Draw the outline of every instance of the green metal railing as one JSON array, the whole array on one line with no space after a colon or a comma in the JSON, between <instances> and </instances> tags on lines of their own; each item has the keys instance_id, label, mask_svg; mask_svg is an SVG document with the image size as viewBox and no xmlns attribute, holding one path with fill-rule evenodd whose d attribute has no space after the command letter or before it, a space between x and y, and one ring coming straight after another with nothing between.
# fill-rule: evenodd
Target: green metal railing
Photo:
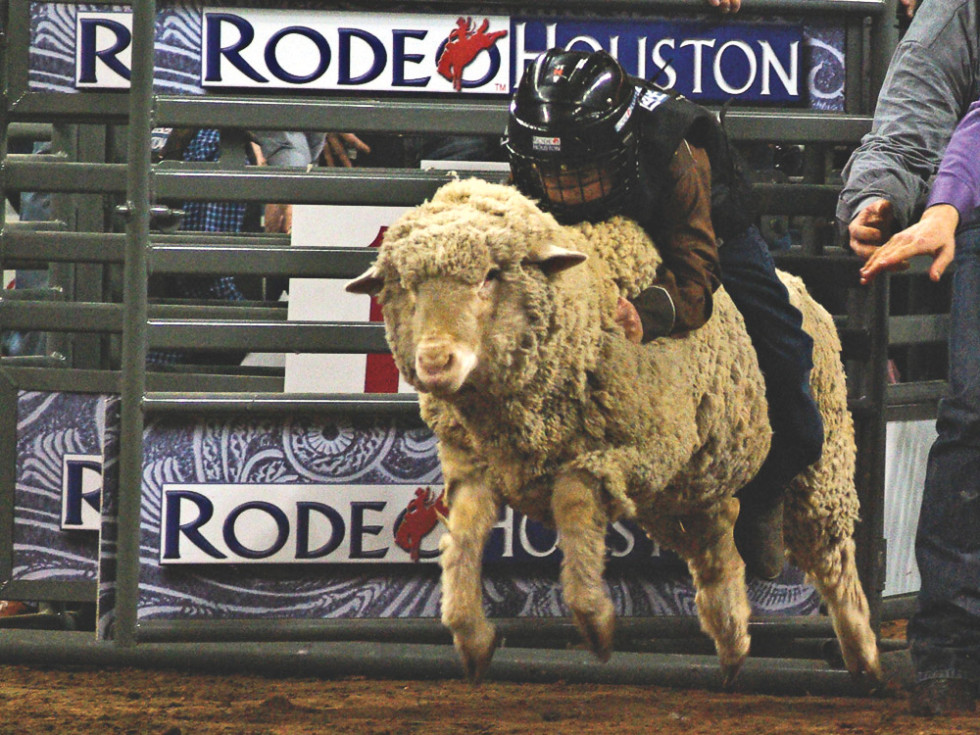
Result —
<instances>
[{"instance_id":1,"label":"green metal railing","mask_svg":"<svg viewBox=\"0 0 980 735\"><path fill-rule=\"evenodd\" d=\"M376 639L372 621L246 624L138 623L142 441L146 414L254 412L282 416L304 412L385 415L418 422L417 404L411 396L283 394L281 375L240 372L147 373L146 356L151 348L239 348L276 352L385 352L381 325L286 323L281 306L160 304L148 298L148 276L178 273L255 275L266 277L352 277L362 271L372 256L360 249L290 248L285 236L168 234L151 231L152 203L169 199L305 203L415 205L431 195L448 178L446 173L400 169L324 169L305 172L241 166L150 163L150 132L155 125L281 129L286 105L289 129L486 134L504 129L506 102L222 95L197 97L153 94L154 1L133 2L132 80L128 93L54 94L29 90L26 58L30 35L29 3L0 1L3 41L0 50L5 87L0 108L0 191L51 191L60 196L57 222L1 227L1 264L42 264L70 270L61 296L53 300L4 298L0 303L0 328L46 331L63 341L56 367L5 362L0 369L9 397L19 389L117 391L121 398L115 640L101 646L79 644L78 655L115 661L171 660L161 647L167 640L281 640L285 634L309 639ZM865 131L891 47L894 0L752 0L739 16L845 17L848 60L846 113L732 110L725 124L737 142L804 143L813 163L805 181L757 185L767 215L805 216L830 221L839 187L824 180L825 162L835 147L853 146ZM780 266L848 290L842 325L848 352L851 405L857 419L860 448L858 475L864 522L860 530L861 572L877 618L882 576L881 527L886 393L884 371L889 335L887 279L866 290L845 282L856 262L836 248L810 244L780 259ZM12 506L14 429L9 418L0 420L0 525L12 529ZM603 13L691 14L691 0L602 2ZM14 133L32 138L47 135L60 143L53 156L7 155L7 141ZM33 635L0 644L0 659L16 660L30 652L51 657L56 645ZM590 14L600 5L582 0L537 3L533 9ZM812 621L796 620L777 627L782 637L833 636L828 630L811 631ZM462 11L466 3L402 0L402 9ZM646 635L671 627L686 630L690 620L626 623ZM234 661L234 649L218 643L195 651L213 660ZM387 620L383 626L410 641L420 627ZM491 0L480 6L520 12L520 3ZM266 643L269 661L294 655L293 647L276 650ZM521 637L522 624L512 621L512 636ZM331 648L324 658L336 664L338 652ZM659 671L681 676L661 661ZM194 647L174 655L194 657ZM825 675L836 687L837 672ZM562 659L554 670L568 670Z\"/></svg>"}]
</instances>

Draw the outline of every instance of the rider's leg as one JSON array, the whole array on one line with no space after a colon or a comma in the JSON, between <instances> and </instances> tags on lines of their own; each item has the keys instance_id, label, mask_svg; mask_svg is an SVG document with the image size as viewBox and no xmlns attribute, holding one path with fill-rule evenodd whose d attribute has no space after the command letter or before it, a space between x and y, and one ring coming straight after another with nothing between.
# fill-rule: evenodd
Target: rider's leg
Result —
<instances>
[{"instance_id":1,"label":"rider's leg","mask_svg":"<svg viewBox=\"0 0 980 735\"><path fill-rule=\"evenodd\" d=\"M765 379L770 421L773 431L772 449L759 472L738 494L742 508L736 527L736 542L751 574L770 579L779 575L783 561L782 530L782 500L786 486L796 475L820 457L823 441L823 425L819 410L810 392L809 375L812 365L812 338L802 330L802 314L790 303L787 290L776 274L772 257L758 229L753 226L740 235L726 240L720 248L723 284L743 316Z\"/></svg>"}]
</instances>

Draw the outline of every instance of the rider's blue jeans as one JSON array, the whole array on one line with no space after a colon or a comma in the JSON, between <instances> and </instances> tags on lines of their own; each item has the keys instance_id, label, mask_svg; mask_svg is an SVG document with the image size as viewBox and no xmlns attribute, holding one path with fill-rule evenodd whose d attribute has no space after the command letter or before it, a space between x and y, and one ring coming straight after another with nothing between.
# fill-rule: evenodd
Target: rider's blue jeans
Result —
<instances>
[{"instance_id":1,"label":"rider's blue jeans","mask_svg":"<svg viewBox=\"0 0 980 735\"><path fill-rule=\"evenodd\" d=\"M719 249L723 285L743 316L764 376L773 436L771 451L759 473L738 495L744 501L773 500L779 497L791 479L820 457L823 441L823 422L809 388L809 377L812 366L813 340L802 329L802 315L790 302L786 288L777 277L772 256L758 229L753 225L743 233L725 240Z\"/></svg>"}]
</instances>

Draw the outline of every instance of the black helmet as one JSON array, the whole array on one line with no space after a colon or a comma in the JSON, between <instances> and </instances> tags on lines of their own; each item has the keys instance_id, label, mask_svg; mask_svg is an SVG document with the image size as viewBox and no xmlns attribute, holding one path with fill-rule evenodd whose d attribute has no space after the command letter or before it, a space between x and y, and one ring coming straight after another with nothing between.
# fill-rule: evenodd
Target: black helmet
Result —
<instances>
[{"instance_id":1,"label":"black helmet","mask_svg":"<svg viewBox=\"0 0 980 735\"><path fill-rule=\"evenodd\" d=\"M522 192L537 199L561 222L598 221L620 211L638 177L637 134L633 114L637 96L637 90L619 63L606 52L566 51L559 48L542 53L526 70L512 99L505 143L515 183ZM570 187L577 179L577 195L564 195L553 186L550 195L545 180L557 181L559 177ZM588 171L598 188L588 198L584 190L588 183L575 176Z\"/></svg>"}]
</instances>

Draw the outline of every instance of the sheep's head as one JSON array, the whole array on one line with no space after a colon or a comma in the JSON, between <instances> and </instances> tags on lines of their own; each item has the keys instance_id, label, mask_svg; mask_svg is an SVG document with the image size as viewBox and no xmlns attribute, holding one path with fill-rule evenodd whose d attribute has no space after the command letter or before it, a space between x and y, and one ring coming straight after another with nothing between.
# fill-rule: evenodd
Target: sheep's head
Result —
<instances>
[{"instance_id":1,"label":"sheep's head","mask_svg":"<svg viewBox=\"0 0 980 735\"><path fill-rule=\"evenodd\" d=\"M561 227L509 187L466 181L447 185L429 202L408 213L387 231L378 259L370 269L347 285L348 292L374 294L382 305L390 348L405 379L419 390L447 398L468 386L485 389L507 384L546 333L551 320L548 281L586 259L585 254L554 244Z\"/></svg>"}]
</instances>

